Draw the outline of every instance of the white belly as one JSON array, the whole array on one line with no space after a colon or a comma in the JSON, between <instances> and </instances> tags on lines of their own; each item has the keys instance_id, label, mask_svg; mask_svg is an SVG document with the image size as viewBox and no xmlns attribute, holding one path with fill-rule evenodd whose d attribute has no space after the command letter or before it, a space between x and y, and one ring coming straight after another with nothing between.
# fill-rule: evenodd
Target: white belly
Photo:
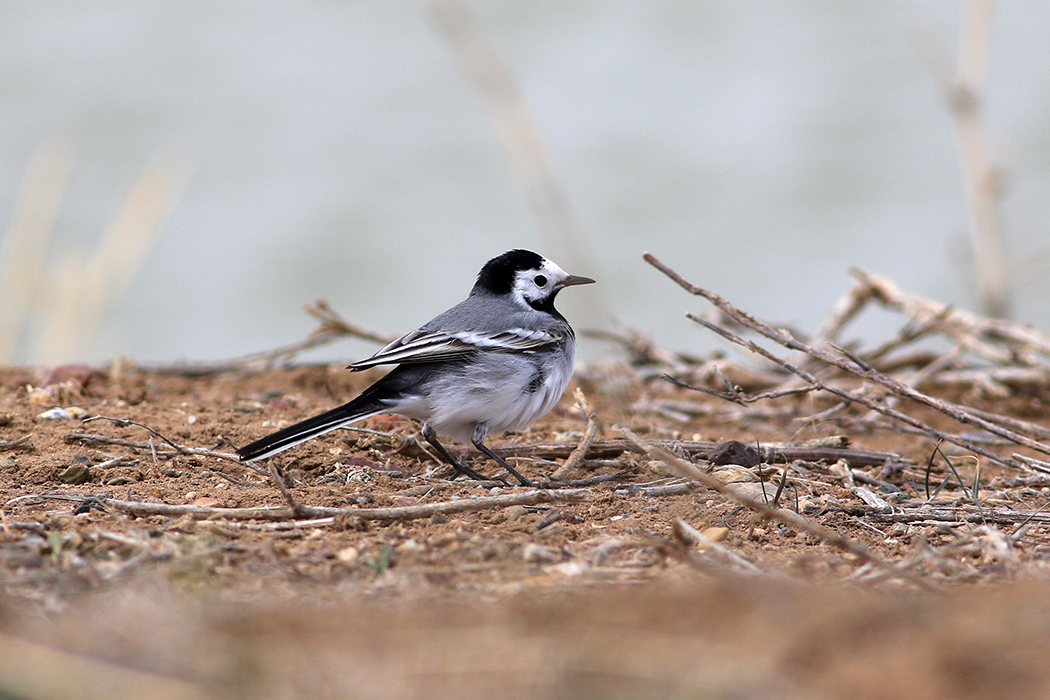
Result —
<instances>
[{"instance_id":1,"label":"white belly","mask_svg":"<svg viewBox=\"0 0 1050 700\"><path fill-rule=\"evenodd\" d=\"M427 421L439 435L445 435L465 444L470 444L475 428L480 424L486 424L490 434L523 429L545 414L558 402L568 385L574 368L575 343L570 338L568 351L557 363L543 362L543 372L537 372L538 363L535 356L506 353L475 363L462 375L451 375L437 380L426 398L421 400L415 412L406 405L403 415Z\"/></svg>"}]
</instances>

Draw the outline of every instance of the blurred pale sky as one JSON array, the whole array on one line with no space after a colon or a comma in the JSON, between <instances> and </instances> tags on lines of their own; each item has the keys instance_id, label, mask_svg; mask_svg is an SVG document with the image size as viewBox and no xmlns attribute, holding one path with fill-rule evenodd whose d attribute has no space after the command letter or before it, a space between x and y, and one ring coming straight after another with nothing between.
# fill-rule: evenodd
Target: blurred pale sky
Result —
<instances>
[{"instance_id":1,"label":"blurred pale sky","mask_svg":"<svg viewBox=\"0 0 1050 700\"><path fill-rule=\"evenodd\" d=\"M391 334L409 330L465 296L482 262L511 247L527 247L559 260L560 243L546 243L479 96L473 91L423 2L83 2L8 3L1 8L0 214L11 218L34 151L44 143L65 144L70 172L48 250L46 289L74 289L85 274L76 262L92 252L136 180L159 153L168 178L189 177L155 241L145 240L139 269L132 244L121 244L123 272L135 272L125 292L102 308L90 336L63 340L57 356L98 362L122 354L144 361L221 359L295 342L314 327L300 307L322 296L350 320ZM672 349L708 347L713 341L682 314L705 310L640 261L645 249L760 317L814 331L849 283L850 266L888 275L907 290L973 308L966 211L951 118L910 37L926 31L957 51L961 2L876 3L553 2L472 4L477 20L522 90L594 255L573 272L596 277L615 319L592 317L566 294L562 305L577 329L621 324L647 332ZM996 5L987 107L988 134L1007 175L1003 224L1013 262L1047 249L1050 199L1050 15L1041 1L1017 0ZM1016 274L1015 316L1050 328L1048 266L1043 263L1029 276ZM38 310L23 326L15 361L38 363L47 323ZM372 351L363 341L347 341L307 357L352 359ZM879 320L855 332L879 333Z\"/></svg>"}]
</instances>

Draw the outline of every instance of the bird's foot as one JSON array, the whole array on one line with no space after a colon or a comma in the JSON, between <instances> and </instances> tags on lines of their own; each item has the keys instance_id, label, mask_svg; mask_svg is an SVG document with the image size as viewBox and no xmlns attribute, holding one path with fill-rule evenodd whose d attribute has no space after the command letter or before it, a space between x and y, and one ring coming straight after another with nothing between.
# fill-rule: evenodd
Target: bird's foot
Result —
<instances>
[{"instance_id":1,"label":"bird's foot","mask_svg":"<svg viewBox=\"0 0 1050 700\"><path fill-rule=\"evenodd\" d=\"M462 461L457 460L451 464L455 470L457 476L460 475L466 476L477 481L491 481L496 479L486 476L465 465Z\"/></svg>"}]
</instances>

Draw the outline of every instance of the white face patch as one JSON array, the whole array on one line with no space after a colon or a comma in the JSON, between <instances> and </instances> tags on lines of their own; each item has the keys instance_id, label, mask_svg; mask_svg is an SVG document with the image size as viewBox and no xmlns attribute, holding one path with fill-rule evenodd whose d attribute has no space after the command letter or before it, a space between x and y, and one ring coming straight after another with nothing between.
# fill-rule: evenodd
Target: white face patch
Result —
<instances>
[{"instance_id":1,"label":"white face patch","mask_svg":"<svg viewBox=\"0 0 1050 700\"><path fill-rule=\"evenodd\" d=\"M556 264L550 260L544 259L539 268L517 271L511 295L524 306L548 298L561 288L561 283L570 276Z\"/></svg>"}]
</instances>

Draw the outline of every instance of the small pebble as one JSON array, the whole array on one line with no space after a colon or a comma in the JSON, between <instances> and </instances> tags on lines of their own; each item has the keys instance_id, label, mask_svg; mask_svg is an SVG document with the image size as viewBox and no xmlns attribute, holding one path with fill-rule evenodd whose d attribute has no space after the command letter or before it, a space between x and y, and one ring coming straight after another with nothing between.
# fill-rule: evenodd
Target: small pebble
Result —
<instances>
[{"instance_id":1,"label":"small pebble","mask_svg":"<svg viewBox=\"0 0 1050 700\"><path fill-rule=\"evenodd\" d=\"M429 540L430 546L437 548L444 548L453 546L458 544L458 535L455 533L444 533Z\"/></svg>"},{"instance_id":2,"label":"small pebble","mask_svg":"<svg viewBox=\"0 0 1050 700\"><path fill-rule=\"evenodd\" d=\"M360 558L360 552L356 547L350 546L339 551L336 555L337 560L349 567L355 566L358 562Z\"/></svg>"},{"instance_id":3,"label":"small pebble","mask_svg":"<svg viewBox=\"0 0 1050 700\"><path fill-rule=\"evenodd\" d=\"M728 536L730 530L726 527L710 527L703 530L702 534L708 539L715 542L725 541Z\"/></svg>"},{"instance_id":4,"label":"small pebble","mask_svg":"<svg viewBox=\"0 0 1050 700\"><path fill-rule=\"evenodd\" d=\"M779 489L778 484L766 482L762 483L752 482L754 483L735 483L728 486L729 490L738 495L756 501L771 504L776 496ZM784 498L783 493L781 498Z\"/></svg>"},{"instance_id":5,"label":"small pebble","mask_svg":"<svg viewBox=\"0 0 1050 700\"><path fill-rule=\"evenodd\" d=\"M197 521L188 513L182 516L169 526L168 529L177 531L189 534L195 532L197 527Z\"/></svg>"},{"instance_id":6,"label":"small pebble","mask_svg":"<svg viewBox=\"0 0 1050 700\"><path fill-rule=\"evenodd\" d=\"M732 484L752 482L756 481L757 479L754 473L748 469L737 465L730 465L719 468L712 473L714 477L724 484Z\"/></svg>"},{"instance_id":7,"label":"small pebble","mask_svg":"<svg viewBox=\"0 0 1050 700\"><path fill-rule=\"evenodd\" d=\"M63 471L58 476L59 480L64 483L73 485L82 484L90 480L92 471L86 466L77 464L69 467Z\"/></svg>"},{"instance_id":8,"label":"small pebble","mask_svg":"<svg viewBox=\"0 0 1050 700\"><path fill-rule=\"evenodd\" d=\"M224 523L220 521L204 520L198 523L199 528L207 532L231 539L236 539L240 537L240 533L234 530Z\"/></svg>"},{"instance_id":9,"label":"small pebble","mask_svg":"<svg viewBox=\"0 0 1050 700\"><path fill-rule=\"evenodd\" d=\"M558 561L561 557L560 552L555 549L534 543L527 543L522 551L523 560L530 563L549 563Z\"/></svg>"},{"instance_id":10,"label":"small pebble","mask_svg":"<svg viewBox=\"0 0 1050 700\"><path fill-rule=\"evenodd\" d=\"M58 407L54 407L40 414L39 417L50 420L71 420L72 416L64 408Z\"/></svg>"},{"instance_id":11,"label":"small pebble","mask_svg":"<svg viewBox=\"0 0 1050 700\"><path fill-rule=\"evenodd\" d=\"M519 520L527 516L528 512L524 506L518 505L510 506L504 509L504 520L509 522Z\"/></svg>"},{"instance_id":12,"label":"small pebble","mask_svg":"<svg viewBox=\"0 0 1050 700\"><path fill-rule=\"evenodd\" d=\"M34 389L29 393L28 398L29 402L33 404L46 404L52 401L50 392L40 389Z\"/></svg>"}]
</instances>

